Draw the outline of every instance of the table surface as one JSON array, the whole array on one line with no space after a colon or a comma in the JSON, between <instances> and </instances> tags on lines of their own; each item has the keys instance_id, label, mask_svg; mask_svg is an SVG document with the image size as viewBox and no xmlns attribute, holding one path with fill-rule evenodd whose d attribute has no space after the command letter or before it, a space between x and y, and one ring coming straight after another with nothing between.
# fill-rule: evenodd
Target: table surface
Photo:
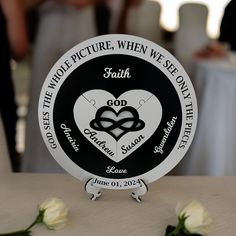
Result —
<instances>
[{"instance_id":1,"label":"table surface","mask_svg":"<svg viewBox=\"0 0 236 236\"><path fill-rule=\"evenodd\" d=\"M87 235L118 236L122 235L149 236L164 236L165 228L168 224L175 225L177 222L175 214L175 207L178 201L191 201L194 199L200 201L207 209L213 219L213 224L209 236L230 236L235 235L236 227L235 221L236 217L236 177L176 177L172 176L164 177L149 186L149 192L143 198L142 203L138 203L130 197L131 190L102 190L103 194L99 200L95 201L89 200L89 196L84 190L83 183L76 179L66 174L21 174L7 174L0 176L0 233L21 229L27 226L34 218L37 213L38 205L46 199L50 197L57 197L62 198L69 208L69 221L67 225L64 229L57 231L49 231L42 225L36 226L33 230L33 236L45 235L72 236L78 235L83 236Z\"/></svg>"}]
</instances>

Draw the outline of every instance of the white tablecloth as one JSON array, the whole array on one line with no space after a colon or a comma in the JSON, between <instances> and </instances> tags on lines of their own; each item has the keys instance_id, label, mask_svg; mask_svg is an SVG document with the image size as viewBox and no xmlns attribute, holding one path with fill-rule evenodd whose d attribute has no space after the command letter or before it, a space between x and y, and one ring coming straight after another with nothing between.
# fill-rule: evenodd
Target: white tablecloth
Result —
<instances>
[{"instance_id":1,"label":"white tablecloth","mask_svg":"<svg viewBox=\"0 0 236 236\"><path fill-rule=\"evenodd\" d=\"M194 141L189 151L186 156L177 168L177 174L194 175L236 175L236 64L232 62L233 56L230 60L214 60L196 61L194 67L195 71L192 80L196 93L198 101L199 113L198 125Z\"/></svg>"},{"instance_id":2,"label":"white tablecloth","mask_svg":"<svg viewBox=\"0 0 236 236\"><path fill-rule=\"evenodd\" d=\"M79 181L70 176L62 174L11 174L0 176L0 233L21 229L31 223L35 217L39 204L49 197L60 197L66 203L69 208L69 220L67 225L64 229L56 231L47 230L43 225L33 228L32 236L89 236L93 235L102 236L164 236L165 229L168 224L172 225L176 225L177 221L175 214L175 207L178 201L190 201L194 199L200 201L208 210L213 222L209 236L235 236L236 228L235 222L236 202L236 177L165 177L154 183L149 186L149 192L143 198L143 203L138 203L130 197L131 190L106 190L102 190L103 194L101 198L94 202L90 200L88 194L84 192L83 184Z\"/></svg>"}]
</instances>

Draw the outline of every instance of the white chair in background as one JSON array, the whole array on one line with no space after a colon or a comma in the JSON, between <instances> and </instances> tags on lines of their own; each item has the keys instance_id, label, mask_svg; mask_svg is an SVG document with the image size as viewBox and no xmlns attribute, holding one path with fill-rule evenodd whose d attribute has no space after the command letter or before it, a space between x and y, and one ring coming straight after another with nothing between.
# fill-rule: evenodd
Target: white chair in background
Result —
<instances>
[{"instance_id":1,"label":"white chair in background","mask_svg":"<svg viewBox=\"0 0 236 236\"><path fill-rule=\"evenodd\" d=\"M0 116L0 174L5 173L9 173L11 172L10 157L8 151L5 135L5 133L1 117L1 113Z\"/></svg>"},{"instance_id":2,"label":"white chair in background","mask_svg":"<svg viewBox=\"0 0 236 236\"><path fill-rule=\"evenodd\" d=\"M160 19L161 7L159 3L154 1L148 0L146 0L142 1L141 6L135 7L130 11L129 16L127 22L128 33L142 37L150 40L159 44L163 44L161 42L161 32Z\"/></svg>"},{"instance_id":3,"label":"white chair in background","mask_svg":"<svg viewBox=\"0 0 236 236\"><path fill-rule=\"evenodd\" d=\"M206 30L207 21L208 13L208 9L205 5L194 3L186 3L180 7L179 12L179 28L175 34L174 41L174 52L176 57L182 64L187 72L191 75L192 59L192 54L197 50L203 47L209 40Z\"/></svg>"}]
</instances>

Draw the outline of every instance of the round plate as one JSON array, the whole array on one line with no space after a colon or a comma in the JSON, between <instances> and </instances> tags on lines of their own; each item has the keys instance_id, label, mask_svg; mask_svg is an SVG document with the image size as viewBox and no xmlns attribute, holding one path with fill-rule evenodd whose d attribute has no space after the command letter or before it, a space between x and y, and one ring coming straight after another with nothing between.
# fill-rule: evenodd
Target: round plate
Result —
<instances>
[{"instance_id":1,"label":"round plate","mask_svg":"<svg viewBox=\"0 0 236 236\"><path fill-rule=\"evenodd\" d=\"M169 172L184 156L192 141L196 127L197 119L197 106L196 97L190 79L180 64L169 52L152 42L139 37L127 35L106 35L93 38L83 42L74 47L61 57L48 74L43 86L39 101L39 123L43 138L50 152L59 164L72 175L83 181L94 178L94 184L103 188L120 189L134 188L138 186L140 178L146 183L151 183Z\"/></svg>"}]
</instances>

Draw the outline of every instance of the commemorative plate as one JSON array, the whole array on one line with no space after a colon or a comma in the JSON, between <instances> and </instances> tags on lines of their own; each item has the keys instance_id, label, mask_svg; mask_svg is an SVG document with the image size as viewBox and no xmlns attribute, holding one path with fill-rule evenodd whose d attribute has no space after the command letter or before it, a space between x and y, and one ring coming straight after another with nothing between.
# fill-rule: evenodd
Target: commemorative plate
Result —
<instances>
[{"instance_id":1,"label":"commemorative plate","mask_svg":"<svg viewBox=\"0 0 236 236\"><path fill-rule=\"evenodd\" d=\"M136 188L141 178L146 183L151 183L169 172L183 157L191 144L196 127L197 119L197 106L196 97L190 79L178 61L167 51L153 42L135 36L114 34L95 37L81 43L74 47L62 56L50 71L44 83L40 96L38 113L40 129L44 140L51 154L64 169L74 176L83 181L93 178L96 185L104 188L117 189Z\"/></svg>"}]
</instances>

